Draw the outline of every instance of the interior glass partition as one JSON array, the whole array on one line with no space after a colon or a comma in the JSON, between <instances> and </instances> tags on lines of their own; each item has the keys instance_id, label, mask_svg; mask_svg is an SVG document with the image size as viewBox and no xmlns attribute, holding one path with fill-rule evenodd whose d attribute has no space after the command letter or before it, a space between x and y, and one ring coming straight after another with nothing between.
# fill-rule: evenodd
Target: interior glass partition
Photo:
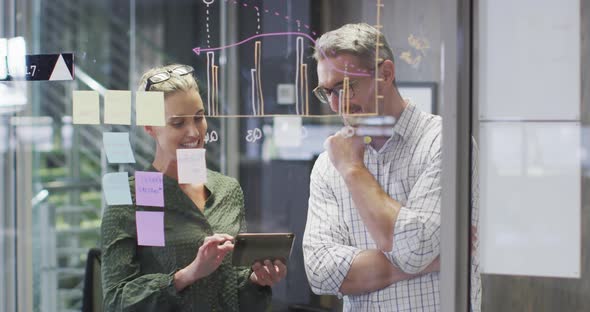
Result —
<instances>
[{"instance_id":1,"label":"interior glass partition","mask_svg":"<svg viewBox=\"0 0 590 312\"><path fill-rule=\"evenodd\" d=\"M588 210L588 50L589 1L548 1L533 6L523 2L491 1L477 1L475 26L476 92L474 99L478 113L473 116L481 148L480 156L482 224L480 236L484 311L584 311L590 308L589 302L584 294L588 292ZM505 49L511 46L509 54Z\"/></svg>"},{"instance_id":2,"label":"interior glass partition","mask_svg":"<svg viewBox=\"0 0 590 312\"><path fill-rule=\"evenodd\" d=\"M381 30L392 48L395 67L395 84L401 96L423 113L442 115L459 104L458 95L448 91L466 80L451 83L448 72L452 72L460 65L447 60L456 58L462 48L450 48L448 38L458 36L456 27L444 27L446 21L457 22L445 7L458 1L339 0L255 1L210 0L144 1L28 0L19 2L10 1L13 10L3 11L5 16L13 16L14 31L5 35L6 39L21 47L20 56L54 55L53 65L65 71L57 79L0 82L1 94L15 96L11 102L3 103L0 127L3 177L2 188L7 209L2 212L2 267L6 273L1 284L14 292L5 292L8 311L79 311L85 304L85 289L96 289L100 285L89 283L88 251L101 245L100 228L104 212L111 208L105 196L104 176L108 174L141 171L153 162L155 144L136 118L137 105L132 105L129 124L106 123L109 90L130 91L130 102L137 104L137 87L142 73L154 66L176 63L192 66L200 87L208 125L206 150L207 168L235 178L243 189L248 232L294 232L295 239L285 280L273 287L272 311L341 311L343 303L336 295L318 295L313 292L306 274L302 247L310 195L310 176L315 162L324 150L324 140L343 128L343 107L335 112L316 98L312 91L319 84L312 46L321 34L349 23L365 22ZM457 192L455 185L440 187L443 162L434 165L434 201L428 220L433 226L427 240L432 244L430 254L440 254L440 192ZM102 137L107 133L128 133L135 163L111 163ZM98 101L99 116L96 124L83 124L75 120L74 103L79 91L90 91ZM407 168L408 185L392 184L386 192L408 194L424 170ZM431 291L428 307L435 311L440 304L438 291ZM440 267L424 276L438 289ZM375 84L381 79L378 70L376 76L360 75ZM375 108L384 95L375 87ZM398 288L395 300L404 301L403 291ZM383 60L377 57L371 60L378 69ZM429 117L437 125L443 127L439 117ZM455 132L467 131L450 122ZM22 77L32 77L32 67ZM375 243L368 239L368 245L376 250ZM471 302L477 305L480 299L476 295ZM440 155L426 155L437 161ZM374 173L377 180L386 175ZM467 223L454 226L468 228Z\"/></svg>"}]
</instances>

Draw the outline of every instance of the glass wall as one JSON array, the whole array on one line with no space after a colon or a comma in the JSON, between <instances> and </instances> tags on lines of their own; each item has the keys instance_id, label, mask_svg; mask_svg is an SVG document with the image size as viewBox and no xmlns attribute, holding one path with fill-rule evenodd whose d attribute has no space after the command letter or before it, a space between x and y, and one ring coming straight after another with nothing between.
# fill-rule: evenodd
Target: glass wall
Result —
<instances>
[{"instance_id":1,"label":"glass wall","mask_svg":"<svg viewBox=\"0 0 590 312\"><path fill-rule=\"evenodd\" d=\"M175 63L193 66L208 123L206 151L207 168L237 179L243 190L247 232L293 232L295 236L286 279L273 287L272 311L340 311L344 302L335 295L315 295L306 276L302 246L310 202L310 176L327 137L343 128L342 107L335 112L316 98L312 90L320 84L312 46L321 34L348 23L365 22L383 31L394 53L396 85L401 95L422 111L444 117L445 146L454 151L435 175L445 175L447 183L437 189L440 216L429 216L453 234L445 237L438 228L430 237L434 250L447 260L448 279L440 284L452 294L465 290L461 297L487 311L587 311L588 263L585 249L588 202L588 67L588 0L531 2L487 1L321 0L264 1L200 0L98 1L80 0L1 0L0 54L7 64L0 63L0 184L3 209L0 213L0 296L0 311L78 311L83 307L89 249L101 247L101 217L110 206L105 197L104 176L109 173L142 171L153 162L156 145L136 118L137 89L142 73L155 66ZM49 63L72 68L74 76L33 81L37 68L27 67L21 78L8 81L3 71L17 55L45 55ZM128 133L134 163L112 163L105 152L104 132ZM92 90L98 99L99 123L83 124L74 122L74 93ZM128 125L106 122L109 90L130 91L131 115ZM397 184L385 190L393 197L397 187L412 189L420 175L406 168L412 185ZM439 283L439 269L426 276ZM346 229L349 220L344 219L338 225ZM385 179L382 171L373 174L378 179ZM441 302L437 294L432 295L436 306ZM460 141L473 135L473 143ZM374 106L379 107L379 87ZM379 80L367 75L373 84Z\"/></svg>"},{"instance_id":2,"label":"glass wall","mask_svg":"<svg viewBox=\"0 0 590 312\"><path fill-rule=\"evenodd\" d=\"M475 99L479 113L474 117L480 143L481 203L481 232L479 236L483 277L483 311L585 311L590 309L590 303L584 294L588 292L588 259L586 246L588 239L588 107L588 38L589 1L546 1L540 3L497 1L478 1L476 12L476 92Z\"/></svg>"},{"instance_id":3,"label":"glass wall","mask_svg":"<svg viewBox=\"0 0 590 312\"><path fill-rule=\"evenodd\" d=\"M14 139L14 149L6 149L7 155L16 155L13 164L17 169L18 223L20 245L16 256L21 274L18 281L18 303L25 303L34 311L73 311L81 308L88 249L100 246L101 214L109 208L103 195L102 180L106 173L139 171L153 160L153 143L133 117L129 126L105 123L106 90L135 90L141 74L153 66L172 63L188 64L195 68L208 117L207 167L237 178L244 191L248 232L293 232L296 236L287 279L273 289L273 310L285 310L296 305L339 309L336 297L314 295L310 290L304 270L301 244L307 215L310 173L315 160L322 151L324 138L342 127L341 118L316 99L310 91L317 85L315 62L311 59L312 43L324 32L350 22L364 22L382 27L395 51L397 82L404 96L413 96L423 110L437 113L440 95L441 43L439 2L412 3L400 1L115 1L32 0L15 4L15 36L23 37L27 55L74 53L75 79L68 81L27 81L27 102L5 118L5 137ZM100 123L95 125L75 124L73 118L74 91L97 91L102 109ZM111 164L105 154L102 138L104 132L128 132L136 164ZM288 126L287 122L301 123L300 133L281 133L276 125ZM297 117L283 121L284 116Z\"/></svg>"},{"instance_id":4,"label":"glass wall","mask_svg":"<svg viewBox=\"0 0 590 312\"><path fill-rule=\"evenodd\" d=\"M342 302L335 296L316 295L311 291L304 269L301 240L306 225L311 170L319 154L324 151L324 139L342 128L342 117L316 99L310 91L318 84L315 61L311 58L313 42L324 32L352 22L366 22L383 30L392 47L396 61L396 83L402 95L410 98L421 111L437 114L443 106L444 44L440 2L435 0L415 1L286 1L158 0L142 1L30 0L26 1L4 1L3 16L11 16L13 29L3 36L20 45L25 55L73 54L74 71L71 79L51 81L2 82L2 96L21 94L25 100L2 101L2 160L6 178L2 183L4 195L2 261L4 289L15 289L5 293L8 311L77 311L82 307L88 251L101 245L100 229L102 216L109 206L106 200L103 179L107 173L136 171L148 167L153 159L154 144L132 113L129 125L117 125L106 122L107 91L112 90L136 90L141 74L153 66L173 63L188 64L194 68L207 114L207 167L236 178L244 191L247 224L249 232L294 232L296 237L286 280L274 287L272 308L276 311L311 309L339 310ZM135 164L112 164L106 154L103 138L105 132L128 133ZM73 105L77 91L94 91L99 100L100 118L97 124L75 123ZM298 132L281 132L294 125ZM438 269L430 275L438 281ZM136 94L131 92L132 102L137 101ZM441 243L435 232L434 244Z\"/></svg>"}]
</instances>

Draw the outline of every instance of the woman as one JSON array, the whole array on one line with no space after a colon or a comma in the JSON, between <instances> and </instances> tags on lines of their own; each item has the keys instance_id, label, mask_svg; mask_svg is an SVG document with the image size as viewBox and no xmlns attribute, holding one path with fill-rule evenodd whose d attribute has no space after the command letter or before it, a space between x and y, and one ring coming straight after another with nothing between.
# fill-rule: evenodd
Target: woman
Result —
<instances>
[{"instance_id":1,"label":"woman","mask_svg":"<svg viewBox=\"0 0 590 312\"><path fill-rule=\"evenodd\" d=\"M165 247L138 246L135 222L135 211L150 211L154 208L133 205L108 207L102 219L102 269L104 304L106 311L262 311L269 305L271 292L269 288L285 276L286 268L281 262L257 264L250 268L232 266L230 257L226 256L233 250L233 236L245 229L243 194L238 182L234 179L208 169L206 184L178 184L177 173L176 149L203 148L207 125L202 101L190 65L171 65L153 69L142 75L139 91L164 91L166 126L145 126L145 130L156 142L155 157L151 167L146 171L157 171L164 174L164 209ZM135 190L133 177L130 181L131 191Z\"/></svg>"}]
</instances>

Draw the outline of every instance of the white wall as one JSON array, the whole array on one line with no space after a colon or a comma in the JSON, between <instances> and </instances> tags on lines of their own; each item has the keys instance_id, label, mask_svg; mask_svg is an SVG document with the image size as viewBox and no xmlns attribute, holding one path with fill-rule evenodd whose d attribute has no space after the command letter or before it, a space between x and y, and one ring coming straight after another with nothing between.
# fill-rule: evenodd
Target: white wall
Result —
<instances>
[{"instance_id":1,"label":"white wall","mask_svg":"<svg viewBox=\"0 0 590 312\"><path fill-rule=\"evenodd\" d=\"M480 0L478 16L478 72L477 100L479 105L481 160L481 264L483 273L546 276L580 277L581 218L580 109L581 105L580 40L580 0Z\"/></svg>"}]
</instances>

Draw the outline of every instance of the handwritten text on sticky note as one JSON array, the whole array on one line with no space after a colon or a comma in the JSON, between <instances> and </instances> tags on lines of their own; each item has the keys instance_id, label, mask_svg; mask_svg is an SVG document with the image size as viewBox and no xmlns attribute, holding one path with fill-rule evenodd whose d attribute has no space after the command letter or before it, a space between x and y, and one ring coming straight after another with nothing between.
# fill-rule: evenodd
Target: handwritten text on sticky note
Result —
<instances>
[{"instance_id":1,"label":"handwritten text on sticky note","mask_svg":"<svg viewBox=\"0 0 590 312\"><path fill-rule=\"evenodd\" d=\"M194 149L177 149L178 182L181 184L201 184L207 182L207 171L205 157L205 149L201 148Z\"/></svg>"},{"instance_id":2,"label":"handwritten text on sticky note","mask_svg":"<svg viewBox=\"0 0 590 312\"><path fill-rule=\"evenodd\" d=\"M108 173L104 175L102 181L102 185L103 191L105 195L105 199L108 205L131 205L132 203L127 172L116 172L112 173Z\"/></svg>"},{"instance_id":3,"label":"handwritten text on sticky note","mask_svg":"<svg viewBox=\"0 0 590 312\"><path fill-rule=\"evenodd\" d=\"M103 143L106 156L109 163L135 163L135 159L130 145L129 136L129 132L103 132Z\"/></svg>"},{"instance_id":4,"label":"handwritten text on sticky note","mask_svg":"<svg viewBox=\"0 0 590 312\"><path fill-rule=\"evenodd\" d=\"M135 178L136 205L145 206L164 207L163 175L163 174L159 172L155 172L135 171Z\"/></svg>"}]
</instances>

